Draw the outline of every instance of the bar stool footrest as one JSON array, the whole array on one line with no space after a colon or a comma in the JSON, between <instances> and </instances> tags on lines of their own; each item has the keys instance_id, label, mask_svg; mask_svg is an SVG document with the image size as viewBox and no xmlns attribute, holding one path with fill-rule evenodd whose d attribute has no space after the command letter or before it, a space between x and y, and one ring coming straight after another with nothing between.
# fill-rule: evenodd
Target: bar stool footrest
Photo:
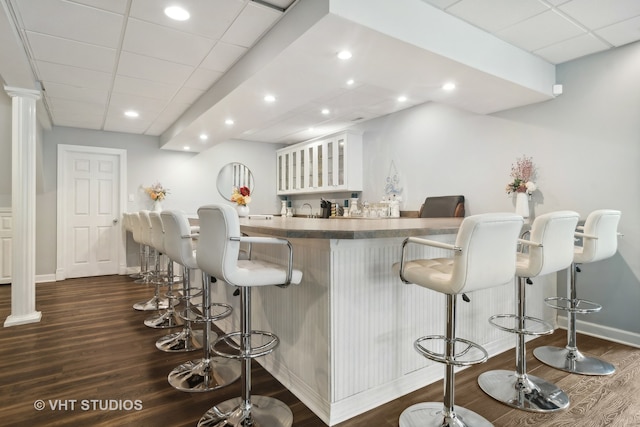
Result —
<instances>
[{"instance_id":1,"label":"bar stool footrest","mask_svg":"<svg viewBox=\"0 0 640 427\"><path fill-rule=\"evenodd\" d=\"M552 308L559 310L576 313L577 314L586 314L598 312L602 309L602 305L586 300L578 299L574 300L564 297L549 297L544 300L546 305Z\"/></svg>"},{"instance_id":2,"label":"bar stool footrest","mask_svg":"<svg viewBox=\"0 0 640 427\"><path fill-rule=\"evenodd\" d=\"M439 343L440 349L444 349L448 340L444 335L431 335L418 338L414 343L414 348L422 355L428 359L449 365L458 366L467 366L485 362L488 358L488 354L483 347L471 341L465 339L457 338L453 340L455 349L453 359L442 352L437 352L426 347L424 344L435 341L437 346ZM459 345L463 346L459 350Z\"/></svg>"},{"instance_id":3,"label":"bar stool footrest","mask_svg":"<svg viewBox=\"0 0 640 427\"><path fill-rule=\"evenodd\" d=\"M529 316L523 316L524 320L524 327L520 329L517 325L519 322L520 316L513 314L497 314L499 315L494 315L489 318L489 322L495 327L503 331L512 333L536 336L547 335L552 334L555 328L550 324L544 320ZM513 320L512 326L505 325L500 323L500 320Z\"/></svg>"},{"instance_id":4,"label":"bar stool footrest","mask_svg":"<svg viewBox=\"0 0 640 427\"><path fill-rule=\"evenodd\" d=\"M211 314L208 318L203 312L201 316L197 316L195 320L189 319L195 323L201 323L214 322L225 318L230 315L233 309L229 304L219 303L212 303L210 306ZM190 308L198 308L202 307L201 303L196 305L192 304ZM179 315L182 317L186 314L183 312Z\"/></svg>"},{"instance_id":5,"label":"bar stool footrest","mask_svg":"<svg viewBox=\"0 0 640 427\"><path fill-rule=\"evenodd\" d=\"M249 349L242 349L240 343L242 339L242 332L238 331L223 335L215 340L211 348L216 355L233 359L250 359L260 357L271 353L279 344L279 338L274 334L266 331L252 330L249 339L251 344ZM261 341L258 345L253 345L254 341Z\"/></svg>"}]
</instances>

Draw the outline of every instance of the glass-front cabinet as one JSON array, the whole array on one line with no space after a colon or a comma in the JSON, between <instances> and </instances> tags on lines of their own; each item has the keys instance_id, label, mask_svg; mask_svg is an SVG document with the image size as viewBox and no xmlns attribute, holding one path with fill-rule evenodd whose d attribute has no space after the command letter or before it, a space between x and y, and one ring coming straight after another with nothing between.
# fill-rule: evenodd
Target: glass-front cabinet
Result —
<instances>
[{"instance_id":1,"label":"glass-front cabinet","mask_svg":"<svg viewBox=\"0 0 640 427\"><path fill-rule=\"evenodd\" d=\"M363 173L362 144L362 138L360 134L353 132L344 132L334 135L293 145L277 151L277 194L282 195L321 192L350 191L362 191Z\"/></svg>"}]
</instances>

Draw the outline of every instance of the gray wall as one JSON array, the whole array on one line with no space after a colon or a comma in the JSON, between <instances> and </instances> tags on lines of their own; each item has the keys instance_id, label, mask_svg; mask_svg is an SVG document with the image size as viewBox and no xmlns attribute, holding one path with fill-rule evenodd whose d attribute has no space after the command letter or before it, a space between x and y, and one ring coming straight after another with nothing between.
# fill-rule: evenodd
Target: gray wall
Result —
<instances>
[{"instance_id":1,"label":"gray wall","mask_svg":"<svg viewBox=\"0 0 640 427\"><path fill-rule=\"evenodd\" d=\"M416 210L427 195L464 194L467 200L467 214L474 214L491 211L513 210L513 200L503 192L509 178L511 163L524 154L532 156L538 170L538 190L533 196L534 215L562 209L576 210L584 218L592 210L604 208L619 209L623 214L619 230L625 235L619 242L619 252L612 258L584 267L579 279L579 296L604 304L603 312L579 317L589 322L634 333L639 346L640 320L640 220L640 167L640 42L632 45L567 63L558 67L558 82L564 85L564 94L553 100L488 116L476 115L433 103L423 105L361 124L358 128L364 132L365 170L364 199L376 200L382 197L385 180L392 160L399 169L405 210Z\"/></svg>"}]
</instances>

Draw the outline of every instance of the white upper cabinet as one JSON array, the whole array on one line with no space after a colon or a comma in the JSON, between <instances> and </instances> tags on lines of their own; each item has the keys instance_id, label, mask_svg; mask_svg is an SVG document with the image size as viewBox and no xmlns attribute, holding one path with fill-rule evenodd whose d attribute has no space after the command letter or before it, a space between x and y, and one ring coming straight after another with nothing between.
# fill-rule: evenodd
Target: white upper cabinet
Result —
<instances>
[{"instance_id":1,"label":"white upper cabinet","mask_svg":"<svg viewBox=\"0 0 640 427\"><path fill-rule=\"evenodd\" d=\"M300 143L281 149L277 151L277 195L301 194L319 192L362 191L363 183L362 135L354 132L343 132L338 134L312 141Z\"/></svg>"}]
</instances>

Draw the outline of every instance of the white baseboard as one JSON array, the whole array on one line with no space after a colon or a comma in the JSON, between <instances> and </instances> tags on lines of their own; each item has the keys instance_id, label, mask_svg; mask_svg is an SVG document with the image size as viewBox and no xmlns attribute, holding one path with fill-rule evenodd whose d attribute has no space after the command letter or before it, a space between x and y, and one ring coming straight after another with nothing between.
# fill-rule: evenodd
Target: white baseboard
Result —
<instances>
[{"instance_id":1,"label":"white baseboard","mask_svg":"<svg viewBox=\"0 0 640 427\"><path fill-rule=\"evenodd\" d=\"M581 320L576 320L576 329L579 333L630 346L640 348L640 334L628 331L626 331ZM568 320L566 316L558 316L558 327L566 330Z\"/></svg>"},{"instance_id":2,"label":"white baseboard","mask_svg":"<svg viewBox=\"0 0 640 427\"><path fill-rule=\"evenodd\" d=\"M35 281L37 282L35 283L55 282L56 280L56 275L54 274L46 274L44 275L36 275Z\"/></svg>"}]
</instances>

